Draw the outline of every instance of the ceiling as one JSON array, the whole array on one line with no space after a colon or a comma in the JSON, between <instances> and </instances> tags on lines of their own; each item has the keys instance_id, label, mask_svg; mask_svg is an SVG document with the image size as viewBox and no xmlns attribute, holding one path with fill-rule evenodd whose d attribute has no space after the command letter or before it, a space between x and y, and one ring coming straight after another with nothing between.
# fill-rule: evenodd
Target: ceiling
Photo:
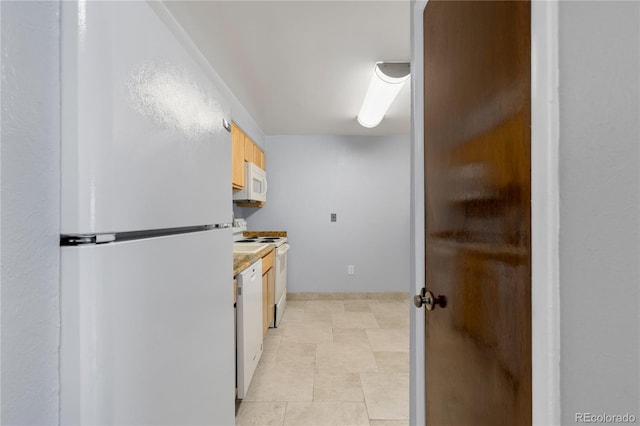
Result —
<instances>
[{"instance_id":1,"label":"ceiling","mask_svg":"<svg viewBox=\"0 0 640 426\"><path fill-rule=\"evenodd\" d=\"M197 45L240 102L267 135L304 134L374 135L408 134L410 130L410 84L406 84L380 125L372 129L361 127L355 119L367 90L375 61L410 61L410 4L408 0L382 1L363 0L357 1L307 1L237 1L164 1L167 7Z\"/></svg>"}]
</instances>

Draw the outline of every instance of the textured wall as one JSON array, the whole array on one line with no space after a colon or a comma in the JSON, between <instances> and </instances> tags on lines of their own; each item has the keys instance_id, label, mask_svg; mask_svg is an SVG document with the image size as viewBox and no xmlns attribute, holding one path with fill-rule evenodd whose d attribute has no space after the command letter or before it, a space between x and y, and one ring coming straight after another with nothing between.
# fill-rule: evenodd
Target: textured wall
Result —
<instances>
[{"instance_id":1,"label":"textured wall","mask_svg":"<svg viewBox=\"0 0 640 426\"><path fill-rule=\"evenodd\" d=\"M4 2L0 4L1 25L1 162L0 191L1 239L0 275L1 301L1 423L6 425L27 424L58 424L59 264L59 124L60 120L59 49L59 4L55 2Z\"/></svg>"},{"instance_id":2,"label":"textured wall","mask_svg":"<svg viewBox=\"0 0 640 426\"><path fill-rule=\"evenodd\" d=\"M631 413L640 418L639 323L639 227L640 53L640 4L636 2L559 2L560 94L560 269L561 331L561 383L562 425L576 423L575 413L610 414Z\"/></svg>"},{"instance_id":3,"label":"textured wall","mask_svg":"<svg viewBox=\"0 0 640 426\"><path fill-rule=\"evenodd\" d=\"M264 134L253 118L230 90L187 33L187 28L191 31L197 31L197 23L195 23L182 13L183 7L179 2L169 2L165 3L155 2L150 2L151 6L165 22L184 46L195 58L203 67L209 76L221 93L231 104L231 110L232 120L246 132L256 144L263 148L265 145Z\"/></svg>"},{"instance_id":4,"label":"textured wall","mask_svg":"<svg viewBox=\"0 0 640 426\"><path fill-rule=\"evenodd\" d=\"M256 230L287 230L291 246L288 268L288 292L368 292L409 290L409 163L410 140L408 135L378 137L334 136L281 136L267 137L267 171L269 190L266 207L259 209L243 209L249 228ZM347 268L350 264L355 266L355 275L347 276ZM330 223L330 213L337 213L337 222Z\"/></svg>"}]
</instances>

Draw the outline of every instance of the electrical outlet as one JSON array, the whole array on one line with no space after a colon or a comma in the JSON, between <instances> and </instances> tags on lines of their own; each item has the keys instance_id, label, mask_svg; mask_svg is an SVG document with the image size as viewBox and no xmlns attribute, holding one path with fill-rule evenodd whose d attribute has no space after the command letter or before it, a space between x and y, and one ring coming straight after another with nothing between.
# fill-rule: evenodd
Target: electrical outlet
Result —
<instances>
[{"instance_id":1,"label":"electrical outlet","mask_svg":"<svg viewBox=\"0 0 640 426\"><path fill-rule=\"evenodd\" d=\"M355 275L355 266L353 265L348 265L348 275Z\"/></svg>"},{"instance_id":2,"label":"electrical outlet","mask_svg":"<svg viewBox=\"0 0 640 426\"><path fill-rule=\"evenodd\" d=\"M330 218L331 218L331 222L336 222L337 220L337 214L335 213L331 213Z\"/></svg>"}]
</instances>

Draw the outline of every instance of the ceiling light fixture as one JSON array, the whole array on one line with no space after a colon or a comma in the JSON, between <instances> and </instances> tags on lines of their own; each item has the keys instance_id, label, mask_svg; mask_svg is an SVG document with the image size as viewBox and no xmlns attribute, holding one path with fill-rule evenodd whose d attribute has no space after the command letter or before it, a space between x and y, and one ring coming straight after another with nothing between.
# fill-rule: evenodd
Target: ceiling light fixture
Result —
<instances>
[{"instance_id":1,"label":"ceiling light fixture","mask_svg":"<svg viewBox=\"0 0 640 426\"><path fill-rule=\"evenodd\" d=\"M373 75L361 109L356 119L362 127L372 128L378 125L382 120L387 111L410 76L410 63L391 63L379 62L375 64Z\"/></svg>"}]
</instances>

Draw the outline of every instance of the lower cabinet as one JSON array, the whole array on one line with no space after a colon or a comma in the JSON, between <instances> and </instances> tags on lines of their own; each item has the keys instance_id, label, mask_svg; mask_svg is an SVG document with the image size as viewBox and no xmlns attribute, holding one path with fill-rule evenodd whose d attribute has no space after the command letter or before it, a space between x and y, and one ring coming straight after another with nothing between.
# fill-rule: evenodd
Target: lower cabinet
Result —
<instances>
[{"instance_id":1,"label":"lower cabinet","mask_svg":"<svg viewBox=\"0 0 640 426\"><path fill-rule=\"evenodd\" d=\"M275 252L273 251L262 258L263 263L262 286L262 307L263 329L263 337L267 333L269 326L274 322L275 306L275 271L274 266Z\"/></svg>"}]
</instances>

